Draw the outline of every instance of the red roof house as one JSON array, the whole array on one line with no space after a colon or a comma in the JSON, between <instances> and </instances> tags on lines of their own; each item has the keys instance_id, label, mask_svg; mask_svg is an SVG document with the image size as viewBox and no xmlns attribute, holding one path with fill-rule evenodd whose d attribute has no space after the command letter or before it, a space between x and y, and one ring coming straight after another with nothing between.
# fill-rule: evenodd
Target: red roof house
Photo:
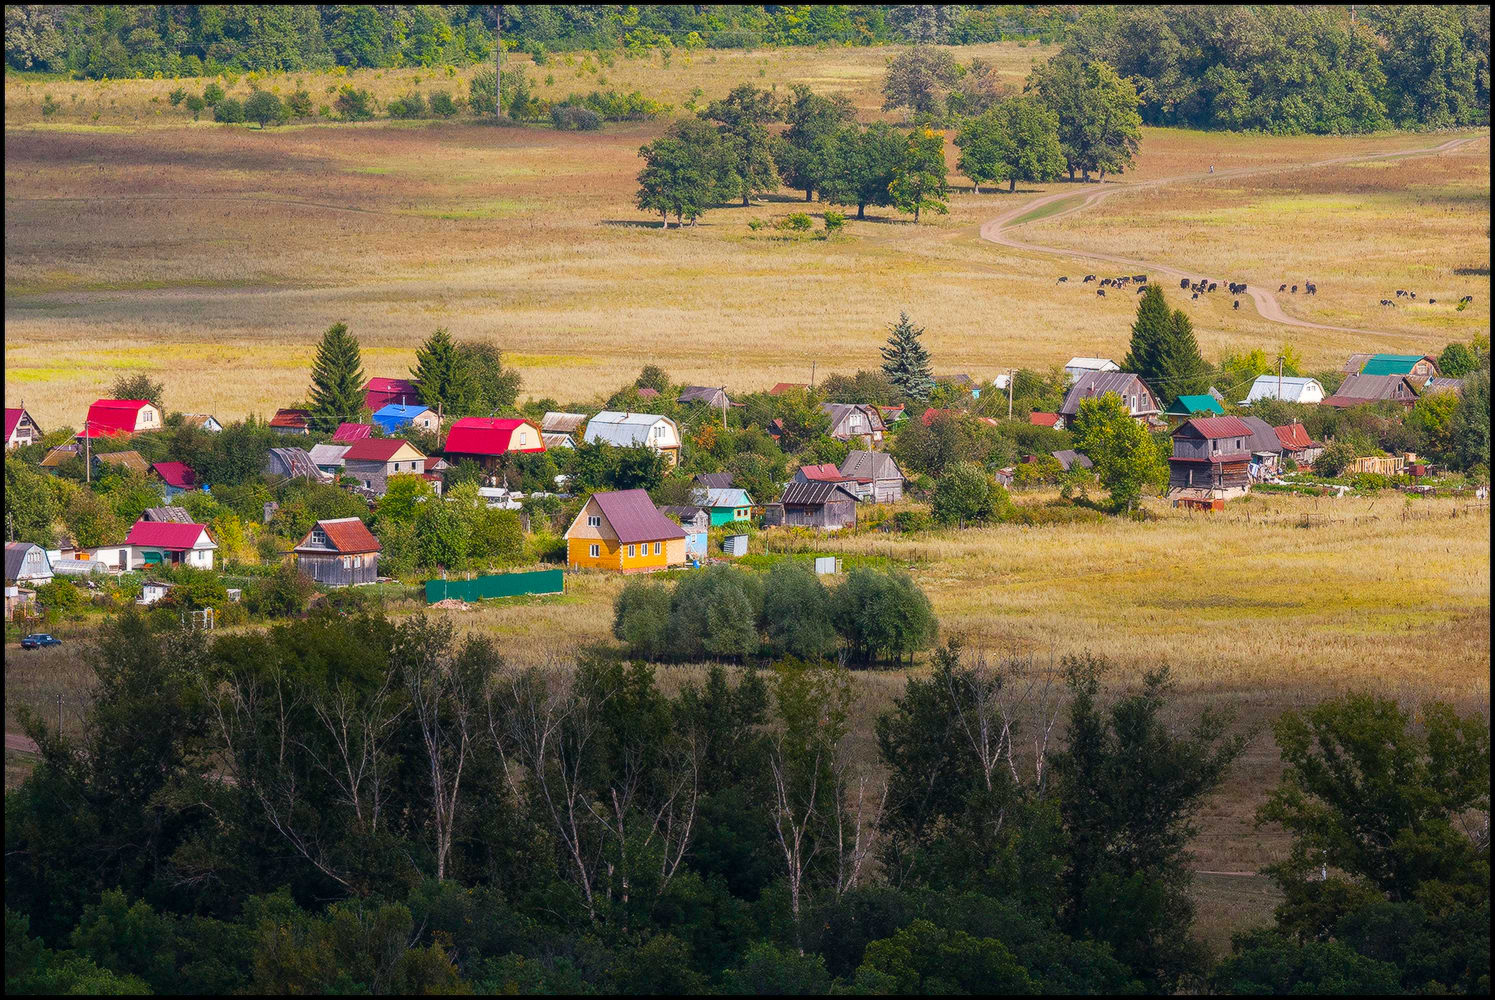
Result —
<instances>
[{"instance_id":1,"label":"red roof house","mask_svg":"<svg viewBox=\"0 0 1495 1000\"><path fill-rule=\"evenodd\" d=\"M808 384L802 383L785 383L781 382L775 384L768 392L772 395L779 395L790 390L808 388Z\"/></svg>"},{"instance_id":2,"label":"red roof house","mask_svg":"<svg viewBox=\"0 0 1495 1000\"><path fill-rule=\"evenodd\" d=\"M365 404L372 413L392 403L403 405L420 403L418 386L413 382L405 378L369 378L365 394Z\"/></svg>"},{"instance_id":3,"label":"red roof house","mask_svg":"<svg viewBox=\"0 0 1495 1000\"><path fill-rule=\"evenodd\" d=\"M372 430L372 424L342 422L339 425L330 440L335 443L349 443L370 437Z\"/></svg>"},{"instance_id":4,"label":"red roof house","mask_svg":"<svg viewBox=\"0 0 1495 1000\"><path fill-rule=\"evenodd\" d=\"M139 566L160 564L183 565L207 569L213 568L213 553L218 547L204 525L196 523L164 522L139 520L132 526L124 544L128 548L124 568L129 570Z\"/></svg>"},{"instance_id":5,"label":"red roof house","mask_svg":"<svg viewBox=\"0 0 1495 1000\"><path fill-rule=\"evenodd\" d=\"M1031 425L1047 427L1062 428L1062 418L1058 413L1038 412L1031 412L1029 417Z\"/></svg>"},{"instance_id":6,"label":"red roof house","mask_svg":"<svg viewBox=\"0 0 1495 1000\"><path fill-rule=\"evenodd\" d=\"M139 432L160 430L164 425L160 409L148 400L129 400L99 399L89 407L83 430L77 436L81 438L97 438L116 435L127 435Z\"/></svg>"},{"instance_id":7,"label":"red roof house","mask_svg":"<svg viewBox=\"0 0 1495 1000\"><path fill-rule=\"evenodd\" d=\"M797 470L796 478L801 478L805 481L839 483L848 478L842 474L838 466L833 463L824 463L822 464L804 465Z\"/></svg>"},{"instance_id":8,"label":"red roof house","mask_svg":"<svg viewBox=\"0 0 1495 1000\"><path fill-rule=\"evenodd\" d=\"M40 429L28 412L23 408L5 408L4 413L5 450L31 444L42 437Z\"/></svg>"},{"instance_id":9,"label":"red roof house","mask_svg":"<svg viewBox=\"0 0 1495 1000\"><path fill-rule=\"evenodd\" d=\"M155 472L167 485L170 489L178 492L191 490L196 487L196 474L190 467L180 462L156 462L152 467Z\"/></svg>"},{"instance_id":10,"label":"red roof house","mask_svg":"<svg viewBox=\"0 0 1495 1000\"><path fill-rule=\"evenodd\" d=\"M446 454L484 458L493 458L510 452L531 453L544 452L545 448L539 427L532 421L520 418L491 418L465 417L456 421L449 430L444 448Z\"/></svg>"},{"instance_id":11,"label":"red roof house","mask_svg":"<svg viewBox=\"0 0 1495 1000\"><path fill-rule=\"evenodd\" d=\"M283 408L278 410L269 422L269 426L278 432L305 435L309 433L309 411L302 409Z\"/></svg>"}]
</instances>

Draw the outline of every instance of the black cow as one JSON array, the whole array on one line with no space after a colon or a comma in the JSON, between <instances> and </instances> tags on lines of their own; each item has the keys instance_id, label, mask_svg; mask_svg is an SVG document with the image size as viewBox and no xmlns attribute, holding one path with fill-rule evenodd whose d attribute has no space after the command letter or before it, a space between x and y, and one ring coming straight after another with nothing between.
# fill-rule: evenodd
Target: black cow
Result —
<instances>
[{"instance_id":1,"label":"black cow","mask_svg":"<svg viewBox=\"0 0 1495 1000\"><path fill-rule=\"evenodd\" d=\"M1416 293L1414 292L1409 292L1409 297L1414 300L1416 299Z\"/></svg>"},{"instance_id":2,"label":"black cow","mask_svg":"<svg viewBox=\"0 0 1495 1000\"><path fill-rule=\"evenodd\" d=\"M1217 282L1210 282L1208 286L1208 291L1212 292L1216 291L1217 287Z\"/></svg>"},{"instance_id":3,"label":"black cow","mask_svg":"<svg viewBox=\"0 0 1495 1000\"><path fill-rule=\"evenodd\" d=\"M1056 283L1065 283L1069 280L1067 276L1061 276Z\"/></svg>"},{"instance_id":4,"label":"black cow","mask_svg":"<svg viewBox=\"0 0 1495 1000\"><path fill-rule=\"evenodd\" d=\"M1136 290L1136 294L1143 294L1146 290L1146 286L1139 286Z\"/></svg>"},{"instance_id":5,"label":"black cow","mask_svg":"<svg viewBox=\"0 0 1495 1000\"><path fill-rule=\"evenodd\" d=\"M1279 286L1279 292L1283 292L1286 291L1287 287L1286 283L1284 283Z\"/></svg>"},{"instance_id":6,"label":"black cow","mask_svg":"<svg viewBox=\"0 0 1495 1000\"><path fill-rule=\"evenodd\" d=\"M1396 297L1404 297L1407 293L1405 290L1399 289L1395 293Z\"/></svg>"},{"instance_id":7,"label":"black cow","mask_svg":"<svg viewBox=\"0 0 1495 1000\"><path fill-rule=\"evenodd\" d=\"M1181 279L1180 286L1181 289L1187 289L1190 287L1190 283L1189 279L1185 278Z\"/></svg>"},{"instance_id":8,"label":"black cow","mask_svg":"<svg viewBox=\"0 0 1495 1000\"><path fill-rule=\"evenodd\" d=\"M1233 303L1233 309L1238 310L1240 306L1240 301L1236 299Z\"/></svg>"},{"instance_id":9,"label":"black cow","mask_svg":"<svg viewBox=\"0 0 1495 1000\"><path fill-rule=\"evenodd\" d=\"M1296 294L1298 291L1298 285L1294 284L1291 289L1292 294Z\"/></svg>"},{"instance_id":10,"label":"black cow","mask_svg":"<svg viewBox=\"0 0 1495 1000\"><path fill-rule=\"evenodd\" d=\"M1105 297L1106 293L1104 288L1098 288L1096 293L1098 296Z\"/></svg>"},{"instance_id":11,"label":"black cow","mask_svg":"<svg viewBox=\"0 0 1495 1000\"><path fill-rule=\"evenodd\" d=\"M1143 284L1147 283L1147 275L1144 274L1140 275L1133 275L1132 280Z\"/></svg>"},{"instance_id":12,"label":"black cow","mask_svg":"<svg viewBox=\"0 0 1495 1000\"><path fill-rule=\"evenodd\" d=\"M1083 279L1083 283L1087 283L1095 280L1096 275L1092 274L1086 274Z\"/></svg>"},{"instance_id":13,"label":"black cow","mask_svg":"<svg viewBox=\"0 0 1495 1000\"><path fill-rule=\"evenodd\" d=\"M1199 296L1199 292L1196 291L1192 293L1192 299L1198 300Z\"/></svg>"},{"instance_id":14,"label":"black cow","mask_svg":"<svg viewBox=\"0 0 1495 1000\"><path fill-rule=\"evenodd\" d=\"M1429 304L1435 304L1437 303L1437 299L1435 298L1429 298L1428 301Z\"/></svg>"},{"instance_id":15,"label":"black cow","mask_svg":"<svg viewBox=\"0 0 1495 1000\"><path fill-rule=\"evenodd\" d=\"M1315 283L1309 282L1305 285L1305 292L1310 295L1316 295L1317 288Z\"/></svg>"}]
</instances>

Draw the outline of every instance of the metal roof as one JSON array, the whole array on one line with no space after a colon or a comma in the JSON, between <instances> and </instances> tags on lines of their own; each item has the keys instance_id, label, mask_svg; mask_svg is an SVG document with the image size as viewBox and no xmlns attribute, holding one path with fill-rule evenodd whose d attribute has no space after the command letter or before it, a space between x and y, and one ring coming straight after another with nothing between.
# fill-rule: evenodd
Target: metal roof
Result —
<instances>
[{"instance_id":1,"label":"metal roof","mask_svg":"<svg viewBox=\"0 0 1495 1000\"><path fill-rule=\"evenodd\" d=\"M642 489L592 494L591 500L595 501L621 543L626 544L684 537L685 533L681 526L672 521L658 510L646 491Z\"/></svg>"},{"instance_id":2,"label":"metal roof","mask_svg":"<svg viewBox=\"0 0 1495 1000\"><path fill-rule=\"evenodd\" d=\"M1294 423L1272 428L1284 450L1300 450L1318 446L1311 440L1302 424Z\"/></svg>"},{"instance_id":3,"label":"metal roof","mask_svg":"<svg viewBox=\"0 0 1495 1000\"><path fill-rule=\"evenodd\" d=\"M1067 449L1050 453L1061 465L1064 470L1069 471L1076 462L1083 468L1092 468L1093 464L1088 457L1076 451Z\"/></svg>"},{"instance_id":4,"label":"metal roof","mask_svg":"<svg viewBox=\"0 0 1495 1000\"><path fill-rule=\"evenodd\" d=\"M1133 415L1144 415L1158 412L1155 394L1137 374L1117 371L1089 371L1079 376L1066 394L1059 411L1061 415L1071 416L1077 413L1080 401L1090 397L1100 397L1112 392L1125 399L1130 395L1146 390L1148 397L1152 402L1150 408L1139 406Z\"/></svg>"},{"instance_id":5,"label":"metal roof","mask_svg":"<svg viewBox=\"0 0 1495 1000\"><path fill-rule=\"evenodd\" d=\"M328 481L328 475L318 468L306 450L292 447L271 448L267 460L267 470L291 477L309 478L319 481ZM273 468L278 462L280 469Z\"/></svg>"},{"instance_id":6,"label":"metal roof","mask_svg":"<svg viewBox=\"0 0 1495 1000\"><path fill-rule=\"evenodd\" d=\"M726 472L706 473L697 474L693 480L694 484L700 487L719 489L731 488L733 484L733 474Z\"/></svg>"},{"instance_id":7,"label":"metal roof","mask_svg":"<svg viewBox=\"0 0 1495 1000\"><path fill-rule=\"evenodd\" d=\"M447 453L492 456L502 455L512 450L520 452L544 452L545 445L539 429L532 421L520 418L491 418L465 417L456 421L449 430L444 449ZM535 445L514 449L510 447L514 431L525 425L535 429Z\"/></svg>"},{"instance_id":8,"label":"metal roof","mask_svg":"<svg viewBox=\"0 0 1495 1000\"><path fill-rule=\"evenodd\" d=\"M1187 415L1199 412L1209 412L1224 416L1224 409L1218 400L1207 394L1198 395L1183 395L1178 398L1173 406L1169 408L1168 413L1176 415Z\"/></svg>"},{"instance_id":9,"label":"metal roof","mask_svg":"<svg viewBox=\"0 0 1495 1000\"><path fill-rule=\"evenodd\" d=\"M193 489L196 484L196 473L184 463L178 462L158 462L153 465L153 469L161 479L174 488L183 489Z\"/></svg>"},{"instance_id":10,"label":"metal roof","mask_svg":"<svg viewBox=\"0 0 1495 1000\"><path fill-rule=\"evenodd\" d=\"M1263 451L1281 454L1283 447L1274 427L1270 423L1259 417L1249 416L1238 418L1251 429L1251 434L1245 446L1253 452Z\"/></svg>"},{"instance_id":11,"label":"metal roof","mask_svg":"<svg viewBox=\"0 0 1495 1000\"><path fill-rule=\"evenodd\" d=\"M1119 371L1119 365L1110 359L1093 357L1072 357L1065 365L1065 369L1074 368L1092 371Z\"/></svg>"},{"instance_id":12,"label":"metal roof","mask_svg":"<svg viewBox=\"0 0 1495 1000\"><path fill-rule=\"evenodd\" d=\"M1434 361L1430 356L1399 355L1382 353L1371 356L1360 371L1364 375L1410 375L1415 366L1422 361Z\"/></svg>"},{"instance_id":13,"label":"metal roof","mask_svg":"<svg viewBox=\"0 0 1495 1000\"><path fill-rule=\"evenodd\" d=\"M381 551L380 542L368 529L361 519L356 517L319 520L312 531L296 546L295 551L323 552L332 551L349 554ZM327 546L313 544L313 535L318 527L329 541Z\"/></svg>"},{"instance_id":14,"label":"metal roof","mask_svg":"<svg viewBox=\"0 0 1495 1000\"><path fill-rule=\"evenodd\" d=\"M33 548L42 553L42 563L50 569L50 561L47 556L45 549L33 543L23 542L6 542L5 547L5 581L18 581L28 554Z\"/></svg>"},{"instance_id":15,"label":"metal roof","mask_svg":"<svg viewBox=\"0 0 1495 1000\"><path fill-rule=\"evenodd\" d=\"M795 481L786 485L778 503L785 505L821 505L838 499L856 501L857 497L839 483L823 482L801 482Z\"/></svg>"},{"instance_id":16,"label":"metal roof","mask_svg":"<svg viewBox=\"0 0 1495 1000\"><path fill-rule=\"evenodd\" d=\"M699 505L712 508L727 508L748 507L752 505L751 499L745 490L738 488L707 488L695 490L691 499L700 501Z\"/></svg>"},{"instance_id":17,"label":"metal roof","mask_svg":"<svg viewBox=\"0 0 1495 1000\"><path fill-rule=\"evenodd\" d=\"M124 543L133 546L143 546L182 551L198 548L217 548L205 526L197 523L161 522L139 520L132 526ZM206 536L208 544L200 547L198 543Z\"/></svg>"},{"instance_id":18,"label":"metal roof","mask_svg":"<svg viewBox=\"0 0 1495 1000\"><path fill-rule=\"evenodd\" d=\"M351 443L327 443L314 445L308 452L313 462L319 466L330 465L343 465L345 453L351 448Z\"/></svg>"},{"instance_id":19,"label":"metal roof","mask_svg":"<svg viewBox=\"0 0 1495 1000\"><path fill-rule=\"evenodd\" d=\"M905 478L892 456L884 452L861 450L852 450L840 467L841 474L848 479L880 480L891 479L903 480Z\"/></svg>"},{"instance_id":20,"label":"metal roof","mask_svg":"<svg viewBox=\"0 0 1495 1000\"><path fill-rule=\"evenodd\" d=\"M542 432L551 433L573 434L581 430L587 420L587 415L583 413L577 413L553 411L544 413L541 423Z\"/></svg>"},{"instance_id":21,"label":"metal roof","mask_svg":"<svg viewBox=\"0 0 1495 1000\"><path fill-rule=\"evenodd\" d=\"M1273 399L1280 398L1287 401L1300 401L1305 391L1311 386L1317 386L1320 396L1324 395L1322 386L1315 378L1305 377L1284 376L1280 378L1281 396L1278 396L1279 377L1272 374L1259 375L1254 381L1245 400L1248 403L1264 398Z\"/></svg>"},{"instance_id":22,"label":"metal roof","mask_svg":"<svg viewBox=\"0 0 1495 1000\"><path fill-rule=\"evenodd\" d=\"M192 523L193 519L184 507L172 505L145 508L142 519L147 521L162 522Z\"/></svg>"},{"instance_id":23,"label":"metal roof","mask_svg":"<svg viewBox=\"0 0 1495 1000\"><path fill-rule=\"evenodd\" d=\"M592 417L587 424L584 438L588 442L603 442L624 446L639 444L649 444L648 430L660 421L666 421L674 428L674 422L669 418L659 414L641 413L604 410Z\"/></svg>"},{"instance_id":24,"label":"metal roof","mask_svg":"<svg viewBox=\"0 0 1495 1000\"><path fill-rule=\"evenodd\" d=\"M1190 429L1196 430L1201 436L1207 439L1233 437L1250 438L1253 433L1252 428L1241 419L1236 417L1222 416L1221 417L1197 418L1188 420L1175 431L1175 437Z\"/></svg>"},{"instance_id":25,"label":"metal roof","mask_svg":"<svg viewBox=\"0 0 1495 1000\"><path fill-rule=\"evenodd\" d=\"M347 449L342 456L345 463L351 461L364 461L387 462L403 449L408 448L423 459L424 455L406 440L397 438L366 438L353 443Z\"/></svg>"},{"instance_id":26,"label":"metal roof","mask_svg":"<svg viewBox=\"0 0 1495 1000\"><path fill-rule=\"evenodd\" d=\"M1405 375L1376 375L1357 374L1348 376L1335 393L1324 401L1324 405L1337 406L1348 406L1366 402L1382 400L1396 400L1409 401L1416 398L1415 390ZM1397 387L1406 386L1405 393Z\"/></svg>"},{"instance_id":27,"label":"metal roof","mask_svg":"<svg viewBox=\"0 0 1495 1000\"><path fill-rule=\"evenodd\" d=\"M349 443L369 437L372 431L372 424L343 422L339 424L331 439L335 443Z\"/></svg>"}]
</instances>

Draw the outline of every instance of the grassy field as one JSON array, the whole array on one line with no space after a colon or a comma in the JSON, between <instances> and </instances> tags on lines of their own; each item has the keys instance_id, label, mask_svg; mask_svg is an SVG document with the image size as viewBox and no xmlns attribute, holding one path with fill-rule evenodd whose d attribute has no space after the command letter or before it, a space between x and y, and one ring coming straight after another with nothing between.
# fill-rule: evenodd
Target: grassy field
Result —
<instances>
[{"instance_id":1,"label":"grassy field","mask_svg":"<svg viewBox=\"0 0 1495 1000\"><path fill-rule=\"evenodd\" d=\"M694 230L664 232L632 205L639 149L664 123L620 125L589 135L461 122L318 124L266 130L183 121L179 112L156 114L175 81L42 82L8 77L6 88L6 403L23 402L45 427L72 424L120 371L147 370L166 381L169 406L227 419L293 404L303 396L313 343L325 326L343 319L363 341L368 374L403 376L419 342L438 326L501 346L524 375L528 395L580 401L605 395L646 361L663 363L677 379L750 390L828 370L875 366L887 326L903 309L925 326L938 372L990 376L1010 366L1059 364L1072 355L1124 354L1134 303L1054 281L1087 268L982 242L976 228L1012 205L1069 185L1026 185L1016 193L974 193L957 176L948 214L915 225L883 209L836 240L788 240L751 232L747 224L805 208L791 191L746 208L715 209ZM1372 345L1353 333L1281 329L1219 296L1189 304L1205 354L1292 341L1311 365L1333 365L1354 349L1436 350L1488 326L1487 278L1414 279L1489 263L1478 237L1488 217L1488 140L1446 156L1333 171L1268 174L1182 211L1170 188L1124 193L1082 213L1031 223L1023 233L1185 257L1248 277L1283 258L1318 277L1326 319L1393 332ZM742 80L844 90L872 118L886 49L676 54L672 61L617 59L606 84L676 101L700 87L706 100ZM1435 137L1282 138L1149 130L1129 183L1220 167L1296 165L1325 157L1434 146ZM1474 290L1469 311L1381 310L1379 288ZM1043 47L1008 44L959 51L993 61L1016 85ZM431 70L350 73L347 78L389 97L431 82ZM50 92L66 109L43 124L36 106ZM574 88L558 61L546 69L557 92ZM1358 179L1345 195L1310 192L1344 178ZM114 113L73 114L71 94ZM1374 215L1373 235L1352 241L1345 231ZM1346 197L1377 207L1346 215ZM264 86L297 87L289 76L261 81Z\"/></svg>"}]
</instances>

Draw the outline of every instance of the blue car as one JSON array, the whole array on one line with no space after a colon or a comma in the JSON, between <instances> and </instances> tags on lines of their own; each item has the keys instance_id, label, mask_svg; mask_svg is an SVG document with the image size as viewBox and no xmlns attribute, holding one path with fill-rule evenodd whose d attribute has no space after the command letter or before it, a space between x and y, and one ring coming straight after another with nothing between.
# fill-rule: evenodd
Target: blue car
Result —
<instances>
[{"instance_id":1,"label":"blue car","mask_svg":"<svg viewBox=\"0 0 1495 1000\"><path fill-rule=\"evenodd\" d=\"M62 644L62 641L49 634L38 633L29 635L23 638L20 644L22 649L33 649Z\"/></svg>"}]
</instances>

